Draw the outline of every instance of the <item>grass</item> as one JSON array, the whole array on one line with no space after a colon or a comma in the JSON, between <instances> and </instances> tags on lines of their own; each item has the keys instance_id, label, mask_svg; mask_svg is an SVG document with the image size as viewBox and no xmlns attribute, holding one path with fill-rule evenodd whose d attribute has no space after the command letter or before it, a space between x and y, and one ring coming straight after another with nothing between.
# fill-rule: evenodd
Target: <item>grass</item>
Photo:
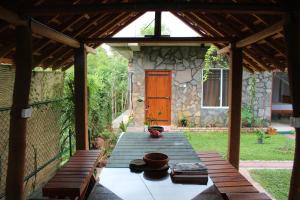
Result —
<instances>
[{"instance_id":1,"label":"grass","mask_svg":"<svg viewBox=\"0 0 300 200\"><path fill-rule=\"evenodd\" d=\"M252 133L245 133L241 135L241 140L240 159L243 160L293 160L295 141L286 137L282 135L274 135L270 138L266 140L265 144L257 144L257 136ZM197 151L217 151L225 157L227 153L227 147L228 137L227 133L219 133L215 132L203 133L193 133L187 132L186 135L196 152Z\"/></svg>"},{"instance_id":2,"label":"grass","mask_svg":"<svg viewBox=\"0 0 300 200\"><path fill-rule=\"evenodd\" d=\"M250 173L252 178L268 191L270 194L278 200L284 200L288 199L289 186L290 184L291 170L251 170Z\"/></svg>"}]
</instances>

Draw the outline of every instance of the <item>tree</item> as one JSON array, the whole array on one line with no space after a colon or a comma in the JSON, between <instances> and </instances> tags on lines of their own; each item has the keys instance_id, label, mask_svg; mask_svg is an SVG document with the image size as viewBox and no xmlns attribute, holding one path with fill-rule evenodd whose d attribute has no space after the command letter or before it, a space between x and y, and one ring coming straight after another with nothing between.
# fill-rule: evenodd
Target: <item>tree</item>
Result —
<instances>
[{"instance_id":1,"label":"tree","mask_svg":"<svg viewBox=\"0 0 300 200\"><path fill-rule=\"evenodd\" d=\"M128 61L117 52L113 50L111 55L107 53L102 47L97 49L96 55L89 54L87 59L88 71L87 77L88 81L88 118L89 128L91 131L91 137L98 137L104 130L111 127L111 121L126 109L127 101L127 71ZM74 74L73 69L67 72L65 79L65 95L69 98L60 105L63 114L61 119L64 133L68 128L74 133L74 122L75 124L74 115Z\"/></svg>"},{"instance_id":2,"label":"tree","mask_svg":"<svg viewBox=\"0 0 300 200\"><path fill-rule=\"evenodd\" d=\"M143 36L147 35L154 35L154 24L152 23L150 24L144 24L141 28L139 32L139 36L145 37ZM167 25L163 24L161 26L161 34L164 35L170 35L171 33L171 31Z\"/></svg>"}]
</instances>

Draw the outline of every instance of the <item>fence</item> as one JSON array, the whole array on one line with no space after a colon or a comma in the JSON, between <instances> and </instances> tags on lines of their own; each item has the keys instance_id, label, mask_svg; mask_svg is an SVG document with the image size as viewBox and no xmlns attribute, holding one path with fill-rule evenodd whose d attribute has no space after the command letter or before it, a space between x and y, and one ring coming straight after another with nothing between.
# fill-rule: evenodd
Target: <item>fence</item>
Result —
<instances>
[{"instance_id":1,"label":"fence","mask_svg":"<svg viewBox=\"0 0 300 200\"><path fill-rule=\"evenodd\" d=\"M27 127L26 150L25 176L24 183L26 195L29 194L39 186L45 183L55 172L60 166L69 156L72 152L75 146L75 139L71 131L66 131L62 132L60 121L61 112L57 109L56 104L63 100L55 100L51 101L45 101L31 104L32 110L32 117L28 119ZM1 151L0 160L0 198L1 200L5 199L5 186L7 169L8 149L10 118L10 113L11 107L0 108L0 153Z\"/></svg>"}]
</instances>

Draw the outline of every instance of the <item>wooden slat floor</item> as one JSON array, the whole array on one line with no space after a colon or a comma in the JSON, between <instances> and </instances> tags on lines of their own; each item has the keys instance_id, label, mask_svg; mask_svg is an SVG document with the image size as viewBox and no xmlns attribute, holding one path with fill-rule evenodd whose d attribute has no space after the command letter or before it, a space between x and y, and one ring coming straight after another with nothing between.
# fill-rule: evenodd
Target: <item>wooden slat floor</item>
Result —
<instances>
[{"instance_id":1,"label":"wooden slat floor","mask_svg":"<svg viewBox=\"0 0 300 200\"><path fill-rule=\"evenodd\" d=\"M241 175L238 170L233 167L230 163L222 158L221 155L215 152L199 152L198 155L202 162L207 166L209 175L218 190L222 195L225 199L232 200L271 200L267 195L263 193L259 193L248 180Z\"/></svg>"},{"instance_id":2,"label":"wooden slat floor","mask_svg":"<svg viewBox=\"0 0 300 200\"><path fill-rule=\"evenodd\" d=\"M126 133L122 136L114 149L106 167L109 168L128 168L130 161L134 159L142 159L145 154L151 152L159 152L164 153L168 155L170 159L169 163L172 164L180 162L198 162L200 161L197 155L190 144L187 140L183 133L164 133L162 138L150 138L148 134L140 132L141 133L131 132L130 133Z\"/></svg>"}]
</instances>

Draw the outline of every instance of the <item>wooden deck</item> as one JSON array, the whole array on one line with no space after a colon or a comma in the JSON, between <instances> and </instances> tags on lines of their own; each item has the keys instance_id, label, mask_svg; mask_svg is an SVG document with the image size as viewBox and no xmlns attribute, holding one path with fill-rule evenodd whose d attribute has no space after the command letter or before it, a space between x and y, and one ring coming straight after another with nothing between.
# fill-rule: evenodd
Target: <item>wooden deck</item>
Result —
<instances>
[{"instance_id":1,"label":"wooden deck","mask_svg":"<svg viewBox=\"0 0 300 200\"><path fill-rule=\"evenodd\" d=\"M169 163L172 164L180 162L200 162L199 158L196 153L192 148L190 144L187 140L183 133L166 133L160 138L150 138L148 134L143 132L136 133L132 132L123 134L116 146L110 158L106 167L109 168L128 168L130 161L134 159L141 158L147 153L152 152L160 152L168 155L170 160Z\"/></svg>"}]
</instances>

